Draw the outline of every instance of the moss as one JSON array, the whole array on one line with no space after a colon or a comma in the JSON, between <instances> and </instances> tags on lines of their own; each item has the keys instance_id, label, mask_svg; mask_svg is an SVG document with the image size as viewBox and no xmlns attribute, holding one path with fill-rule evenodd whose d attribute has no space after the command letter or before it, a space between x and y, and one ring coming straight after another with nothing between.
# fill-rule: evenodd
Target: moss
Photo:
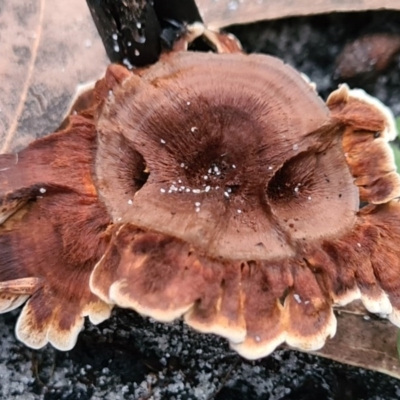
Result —
<instances>
[{"instance_id":1,"label":"moss","mask_svg":"<svg viewBox=\"0 0 400 400\"><path fill-rule=\"evenodd\" d=\"M398 169L400 172L400 143L399 138L396 138L391 144L391 146L393 150L395 158L395 161ZM398 132L400 132L400 118L399 116L396 120L396 123Z\"/></svg>"}]
</instances>

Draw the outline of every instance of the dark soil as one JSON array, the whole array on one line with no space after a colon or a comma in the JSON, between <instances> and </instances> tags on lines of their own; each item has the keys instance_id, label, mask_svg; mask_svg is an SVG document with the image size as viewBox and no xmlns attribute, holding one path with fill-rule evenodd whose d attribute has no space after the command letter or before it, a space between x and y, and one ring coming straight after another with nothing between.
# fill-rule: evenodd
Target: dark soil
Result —
<instances>
[{"instance_id":1,"label":"dark soil","mask_svg":"<svg viewBox=\"0 0 400 400\"><path fill-rule=\"evenodd\" d=\"M90 400L147 399L260 400L326 400L394 400L400 398L400 383L395 379L381 374L344 365L314 356L289 350L278 350L271 356L255 362L246 361L230 350L225 340L216 337L197 334L180 322L173 324L160 324L128 311L118 310L110 320L97 327L87 325L73 350L65 353L54 350L49 346L37 352L28 349L14 338L12 330L18 313L1 315L1 328L2 347L0 355L0 399Z\"/></svg>"},{"instance_id":2,"label":"dark soil","mask_svg":"<svg viewBox=\"0 0 400 400\"><path fill-rule=\"evenodd\" d=\"M317 83L318 92L325 98L343 81L335 78L335 69L336 59L346 44L363 35L369 34L382 33L400 34L400 12L388 11L374 11L376 12L352 13L343 13L260 22L250 25L229 27L229 31L237 36L247 52L259 52L277 56L300 71L308 75L311 80ZM388 68L382 73L369 74L347 81L350 86L362 88L372 95L377 97L387 105L391 107L395 115L400 115L400 54L396 55Z\"/></svg>"}]
</instances>

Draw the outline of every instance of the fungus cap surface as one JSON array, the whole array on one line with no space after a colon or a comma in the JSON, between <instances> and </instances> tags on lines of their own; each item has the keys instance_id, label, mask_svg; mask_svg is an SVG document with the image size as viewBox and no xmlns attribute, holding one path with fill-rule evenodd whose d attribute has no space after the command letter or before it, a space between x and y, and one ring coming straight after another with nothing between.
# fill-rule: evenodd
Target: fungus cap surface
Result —
<instances>
[{"instance_id":1,"label":"fungus cap surface","mask_svg":"<svg viewBox=\"0 0 400 400\"><path fill-rule=\"evenodd\" d=\"M358 196L340 148L340 131L329 123L328 109L295 71L275 58L262 56L199 54L186 52L172 55L145 71L140 78L134 75L123 82L106 104L98 123L99 145L96 162L96 175L101 197L116 222L127 223L183 239L211 256L229 259L273 259L295 254L295 250L286 236L309 239L334 235L354 222L354 214L358 206ZM342 198L332 196L332 192L342 192Z\"/></svg>"},{"instance_id":2,"label":"fungus cap surface","mask_svg":"<svg viewBox=\"0 0 400 400\"><path fill-rule=\"evenodd\" d=\"M96 177L100 195L116 224L124 224L115 235L108 253L97 265L91 277L91 290L104 301L131 308L162 321L169 321L184 314L186 323L203 332L211 332L227 337L241 354L249 358L256 358L270 353L276 346L285 341L294 346L310 350L320 348L328 336L334 336L336 320L331 309L331 300L321 289L304 260L305 245L343 235L354 226L359 205L359 196L342 150L342 126L331 120L328 109L301 75L275 58L264 56L197 54L188 52L168 55L160 63L124 80L106 102L98 122L99 147L96 156ZM306 308L298 303L300 292Z\"/></svg>"}]
</instances>

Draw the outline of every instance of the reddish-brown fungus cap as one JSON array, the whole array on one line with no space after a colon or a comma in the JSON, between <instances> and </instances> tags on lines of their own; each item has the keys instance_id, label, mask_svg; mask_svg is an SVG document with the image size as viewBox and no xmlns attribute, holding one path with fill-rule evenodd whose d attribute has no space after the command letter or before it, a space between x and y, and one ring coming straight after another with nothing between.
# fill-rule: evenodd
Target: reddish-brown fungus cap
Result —
<instances>
[{"instance_id":1,"label":"reddish-brown fungus cap","mask_svg":"<svg viewBox=\"0 0 400 400\"><path fill-rule=\"evenodd\" d=\"M389 111L369 96L342 86L324 104L296 71L273 57L237 54L171 53L149 68L131 72L120 66L111 66L87 98L90 108L68 118L62 131L39 140L17 155L0 155L0 312L10 311L31 296L17 323L17 336L33 348L50 342L62 350L71 348L87 314L94 323L107 318L114 303L166 322L183 315L187 323L198 331L224 335L239 353L249 358L263 357L283 343L306 350L319 349L336 330L336 320L331 306L361 299L367 310L385 315L394 323L400 326L400 226L399 179L387 141L395 136L394 121Z\"/></svg>"},{"instance_id":2,"label":"reddish-brown fungus cap","mask_svg":"<svg viewBox=\"0 0 400 400\"><path fill-rule=\"evenodd\" d=\"M343 136L343 149L352 174L355 178L355 184L359 187L361 200L377 204L386 202L400 196L400 180L394 160L394 156L388 143L396 137L397 133L394 119L390 110L376 99L368 95L362 89L350 90L346 84L342 86L328 97L327 104L331 110L332 116L345 125Z\"/></svg>"},{"instance_id":3,"label":"reddish-brown fungus cap","mask_svg":"<svg viewBox=\"0 0 400 400\"><path fill-rule=\"evenodd\" d=\"M354 226L360 198L342 151L342 125L331 120L327 107L296 71L273 57L237 54L221 55L185 52L167 55L159 64L128 78L110 94L97 124L99 145L96 157L96 176L99 193L116 224L123 224L114 237L111 248L96 267L91 279L91 289L103 300L131 308L160 320L171 320L185 313L186 322L200 331L220 334L230 339L240 353L250 358L264 356L285 340L294 346L309 349L319 348L335 332L336 322L331 309L331 301L304 260L304 245L345 235ZM305 308L297 303L300 296L307 303Z\"/></svg>"}]
</instances>

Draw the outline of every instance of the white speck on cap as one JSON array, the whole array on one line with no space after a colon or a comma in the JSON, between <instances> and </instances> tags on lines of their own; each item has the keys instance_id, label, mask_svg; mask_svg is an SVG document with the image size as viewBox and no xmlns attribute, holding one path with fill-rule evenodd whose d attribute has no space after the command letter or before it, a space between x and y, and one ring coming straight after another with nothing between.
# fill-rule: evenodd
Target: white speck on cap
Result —
<instances>
[{"instance_id":1,"label":"white speck on cap","mask_svg":"<svg viewBox=\"0 0 400 400\"><path fill-rule=\"evenodd\" d=\"M293 296L296 302L300 304L302 303L301 297L297 294L294 294Z\"/></svg>"}]
</instances>

